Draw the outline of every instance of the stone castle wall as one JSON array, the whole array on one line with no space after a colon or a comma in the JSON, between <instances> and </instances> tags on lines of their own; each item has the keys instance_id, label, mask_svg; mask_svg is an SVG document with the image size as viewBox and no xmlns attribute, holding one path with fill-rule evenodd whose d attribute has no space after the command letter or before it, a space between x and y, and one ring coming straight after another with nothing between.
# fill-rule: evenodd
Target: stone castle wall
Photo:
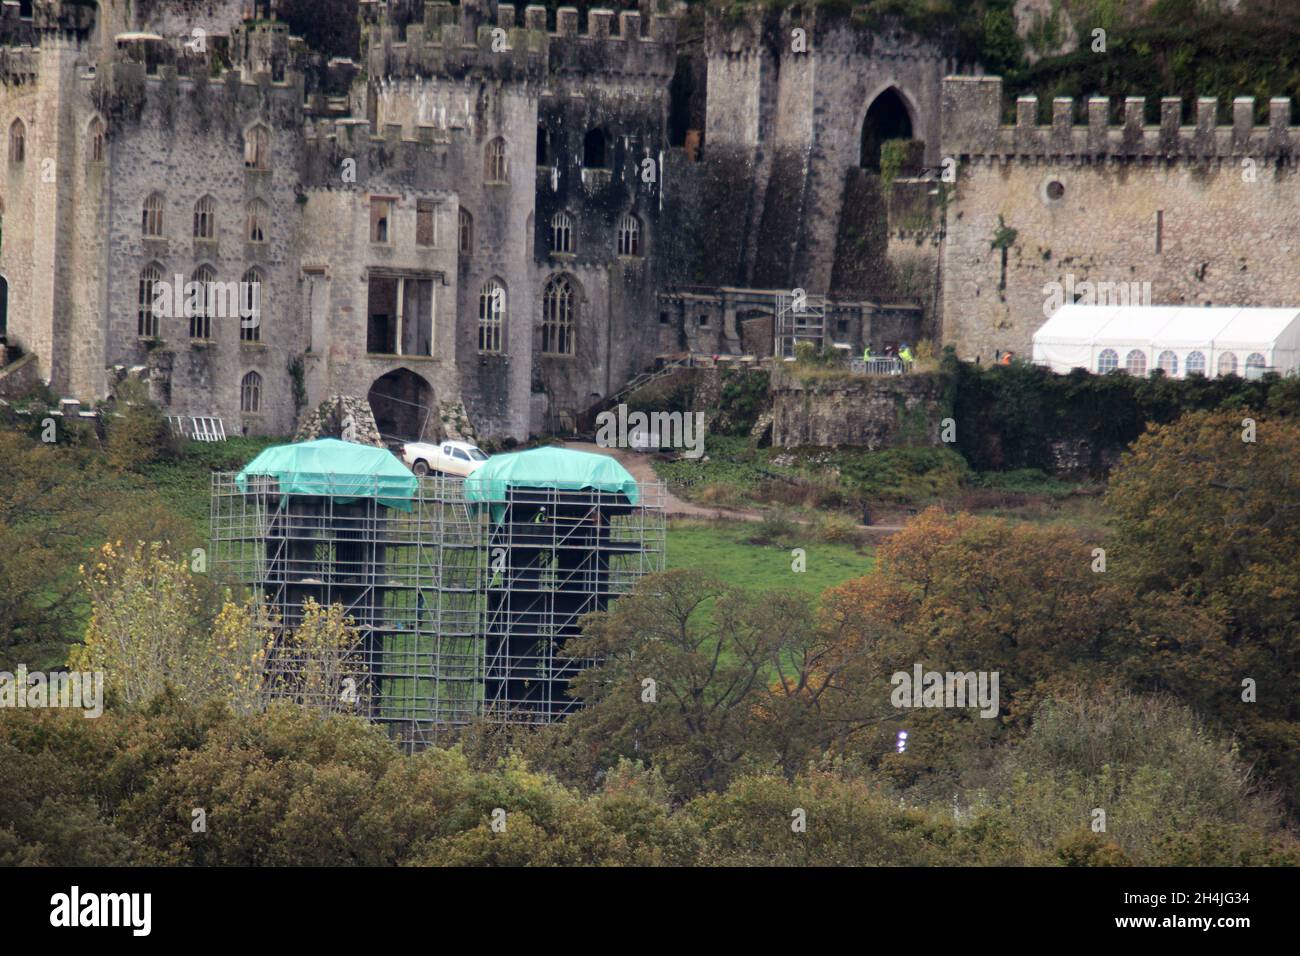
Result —
<instances>
[{"instance_id":1,"label":"stone castle wall","mask_svg":"<svg viewBox=\"0 0 1300 956\"><path fill-rule=\"evenodd\" d=\"M772 378L773 447L821 447L848 446L877 450L904 445L939 445L942 419L945 415L943 382L937 374L921 373L900 376L863 376L830 382L804 383L788 373Z\"/></svg>"},{"instance_id":2,"label":"stone castle wall","mask_svg":"<svg viewBox=\"0 0 1300 956\"><path fill-rule=\"evenodd\" d=\"M958 178L948 206L942 264L943 340L966 359L992 360L998 349L1028 355L1034 331L1045 321L1049 282L1149 284L1150 304L1289 305L1300 299L1300 277L1294 268L1300 213L1296 157L1300 148L1300 129L1291 125L1289 99L1271 100L1266 124L1256 125L1254 99L1234 100L1231 126L1217 123L1219 104L1207 98L1194 103L1194 125L1182 123L1184 104L1175 98L1160 101L1158 125L1147 121L1146 102L1130 97L1116 116L1106 99L1054 101L1051 125L1038 123L1039 104L1032 97L1018 101L1016 125L1000 125L1000 81L995 78L950 78L945 86L945 154L958 160ZM993 248L1000 228L1003 242Z\"/></svg>"}]
</instances>

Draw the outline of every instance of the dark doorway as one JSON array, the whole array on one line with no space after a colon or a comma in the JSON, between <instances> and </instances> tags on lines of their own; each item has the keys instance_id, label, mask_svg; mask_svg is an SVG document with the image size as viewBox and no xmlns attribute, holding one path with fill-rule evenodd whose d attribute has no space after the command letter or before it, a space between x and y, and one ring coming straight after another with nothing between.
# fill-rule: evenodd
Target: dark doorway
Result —
<instances>
[{"instance_id":1,"label":"dark doorway","mask_svg":"<svg viewBox=\"0 0 1300 956\"><path fill-rule=\"evenodd\" d=\"M545 126L539 123L537 129L536 156L536 165L540 167L550 166L549 134Z\"/></svg>"},{"instance_id":2,"label":"dark doorway","mask_svg":"<svg viewBox=\"0 0 1300 956\"><path fill-rule=\"evenodd\" d=\"M0 276L0 342L5 342L7 335L7 308L8 286L7 280L4 276Z\"/></svg>"},{"instance_id":3,"label":"dark doorway","mask_svg":"<svg viewBox=\"0 0 1300 956\"><path fill-rule=\"evenodd\" d=\"M377 379L369 390L368 399L381 435L387 441L417 441L425 437L425 430L432 421L436 428L436 419L432 414L432 389L423 378L407 369L395 369Z\"/></svg>"},{"instance_id":4,"label":"dark doorway","mask_svg":"<svg viewBox=\"0 0 1300 956\"><path fill-rule=\"evenodd\" d=\"M367 352L374 354L396 354L397 279L393 277L379 276L371 276L369 280L368 297Z\"/></svg>"},{"instance_id":5,"label":"dark doorway","mask_svg":"<svg viewBox=\"0 0 1300 956\"><path fill-rule=\"evenodd\" d=\"M890 88L881 93L869 107L862 127L860 166L874 172L881 171L880 150L883 143L893 139L913 139L913 127L906 105L896 89Z\"/></svg>"},{"instance_id":6,"label":"dark doorway","mask_svg":"<svg viewBox=\"0 0 1300 956\"><path fill-rule=\"evenodd\" d=\"M609 164L607 137L605 131L599 127L589 131L584 138L584 167L589 168L607 168Z\"/></svg>"}]
</instances>

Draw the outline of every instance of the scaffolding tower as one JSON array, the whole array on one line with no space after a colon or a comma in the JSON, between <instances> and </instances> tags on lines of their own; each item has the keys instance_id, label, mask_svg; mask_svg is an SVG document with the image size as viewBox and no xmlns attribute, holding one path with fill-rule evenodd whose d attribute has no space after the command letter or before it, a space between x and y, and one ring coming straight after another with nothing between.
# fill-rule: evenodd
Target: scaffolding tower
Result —
<instances>
[{"instance_id":1,"label":"scaffolding tower","mask_svg":"<svg viewBox=\"0 0 1300 956\"><path fill-rule=\"evenodd\" d=\"M611 599L631 590L640 576L664 569L665 533L662 486L642 483L636 504L621 493L588 489L567 491L544 487L510 486L489 527L487 546L491 569L487 588L485 709L494 720L507 723L549 723L570 713L581 704L567 693L572 679L594 661L574 658L565 653L566 643L580 633L583 616L606 609Z\"/></svg>"},{"instance_id":2,"label":"scaffolding tower","mask_svg":"<svg viewBox=\"0 0 1300 956\"><path fill-rule=\"evenodd\" d=\"M774 344L775 354L781 358L795 358L799 343L807 342L820 352L826 340L826 299L824 295L802 294L797 295L783 293L777 296L777 313L774 325L775 340Z\"/></svg>"},{"instance_id":3,"label":"scaffolding tower","mask_svg":"<svg viewBox=\"0 0 1300 956\"><path fill-rule=\"evenodd\" d=\"M636 503L620 493L507 487L495 501L466 500L463 479L440 476L411 479L409 490L399 491L375 478L368 488L354 476L296 477L291 494L273 476L214 474L211 501L212 569L230 582L245 586L260 606L271 613L282 636L274 641L266 666L271 685L301 700L302 677L316 662L285 637L300 625L312 601L324 608L338 603L361 637L353 661L354 710L387 727L391 735L412 750L435 742L439 730L481 718L504 723L542 723L560 719L581 705L567 694L572 678L592 661L571 660L564 652L585 614L606 609L611 598L629 591L642 575L664 569L665 533L662 485L643 482Z\"/></svg>"}]
</instances>

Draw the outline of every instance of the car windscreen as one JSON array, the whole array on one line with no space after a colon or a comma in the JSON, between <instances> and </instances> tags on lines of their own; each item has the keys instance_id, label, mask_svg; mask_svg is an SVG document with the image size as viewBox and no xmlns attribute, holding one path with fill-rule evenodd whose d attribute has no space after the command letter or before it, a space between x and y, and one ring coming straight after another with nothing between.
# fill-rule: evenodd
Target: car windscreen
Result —
<instances>
[{"instance_id":1,"label":"car windscreen","mask_svg":"<svg viewBox=\"0 0 1300 956\"><path fill-rule=\"evenodd\" d=\"M470 448L469 453L470 459L476 461L484 461L488 459L488 456L480 450L476 448Z\"/></svg>"}]
</instances>

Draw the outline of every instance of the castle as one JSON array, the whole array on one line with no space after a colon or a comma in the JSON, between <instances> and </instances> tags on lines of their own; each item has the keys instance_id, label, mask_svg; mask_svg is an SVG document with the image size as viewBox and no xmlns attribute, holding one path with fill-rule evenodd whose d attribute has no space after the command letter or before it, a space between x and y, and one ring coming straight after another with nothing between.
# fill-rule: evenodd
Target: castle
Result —
<instances>
[{"instance_id":1,"label":"castle","mask_svg":"<svg viewBox=\"0 0 1300 956\"><path fill-rule=\"evenodd\" d=\"M56 393L93 403L134 368L170 415L222 417L229 432L291 434L302 411L333 395L367 396L385 435L436 438L466 419L480 438L517 439L571 425L666 353L771 354L783 296L802 289L823 301L821 337L856 350L928 338L986 362L1005 349L1025 354L1043 312L1045 282L1149 282L1156 303L1287 304L1300 297L1300 274L1289 266L1299 209L1290 100L1270 100L1266 125L1256 125L1254 100L1237 99L1225 124L1214 100L1162 103L1055 100L1047 123L1031 98L1004 124L1001 81L950 61L933 43L863 17L794 8L712 16L702 36L678 37L678 17L652 0L633 11L519 8L492 0L358 0L362 43L357 59L330 59L291 36L268 0L3 0L0 24L0 331L10 352L29 354ZM185 308L189 289L223 289Z\"/></svg>"}]
</instances>

